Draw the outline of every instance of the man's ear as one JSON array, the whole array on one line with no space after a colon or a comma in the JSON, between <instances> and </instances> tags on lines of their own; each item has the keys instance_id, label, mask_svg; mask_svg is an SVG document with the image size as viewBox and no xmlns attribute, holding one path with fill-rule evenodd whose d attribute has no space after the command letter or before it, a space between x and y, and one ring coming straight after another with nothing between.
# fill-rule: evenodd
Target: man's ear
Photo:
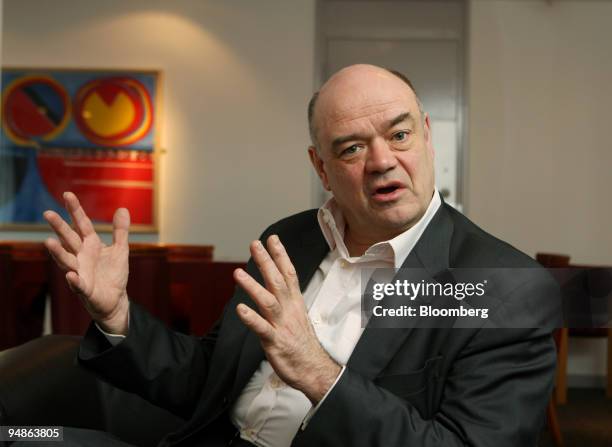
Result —
<instances>
[{"instance_id":1,"label":"man's ear","mask_svg":"<svg viewBox=\"0 0 612 447\"><path fill-rule=\"evenodd\" d=\"M429 150L432 157L433 157L435 152L434 148L433 147L431 127L430 122L430 118L428 114L429 113L424 113L424 121L423 125L424 131L424 138L427 146L428 152Z\"/></svg>"},{"instance_id":2,"label":"man's ear","mask_svg":"<svg viewBox=\"0 0 612 447\"><path fill-rule=\"evenodd\" d=\"M313 146L309 146L308 151L309 157L312 164L320 179L321 179L322 185L325 190L330 191L329 184L323 161L319 155L316 148Z\"/></svg>"}]
</instances>

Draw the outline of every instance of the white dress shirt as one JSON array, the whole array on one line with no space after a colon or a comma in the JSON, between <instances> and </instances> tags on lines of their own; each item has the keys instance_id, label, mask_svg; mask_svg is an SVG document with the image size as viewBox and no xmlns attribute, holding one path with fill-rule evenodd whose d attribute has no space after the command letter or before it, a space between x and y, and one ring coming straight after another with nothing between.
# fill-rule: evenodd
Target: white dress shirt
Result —
<instances>
[{"instance_id":1,"label":"white dress shirt","mask_svg":"<svg viewBox=\"0 0 612 447\"><path fill-rule=\"evenodd\" d=\"M303 429L338 381L364 329L361 324L361 268L400 268L440 206L441 202L437 189L424 215L414 226L391 240L373 244L361 257L350 257L344 241L345 221L333 197L318 210L318 222L330 249L310 281L303 294L308 314L320 343L333 359L343 368L335 382L317 406L313 407L310 401L302 392L288 386L278 377L267 360L263 360L241 393L230 412L231 422L240 430L240 437L260 447L289 447L299 428ZM105 334L111 343L116 345L123 337Z\"/></svg>"}]
</instances>

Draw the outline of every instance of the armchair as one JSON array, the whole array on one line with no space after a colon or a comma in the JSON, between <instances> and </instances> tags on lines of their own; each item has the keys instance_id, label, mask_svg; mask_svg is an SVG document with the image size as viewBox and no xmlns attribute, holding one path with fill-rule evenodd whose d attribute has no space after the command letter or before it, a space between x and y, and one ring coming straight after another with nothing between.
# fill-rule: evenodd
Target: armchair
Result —
<instances>
[{"instance_id":1,"label":"armchair","mask_svg":"<svg viewBox=\"0 0 612 447\"><path fill-rule=\"evenodd\" d=\"M147 402L138 396L118 389L104 382L77 365L76 358L80 337L60 335L48 335L0 353L0 425L48 425L67 426L107 431L129 443L140 446L155 446L166 433L174 430L183 423L181 419Z\"/></svg>"}]
</instances>

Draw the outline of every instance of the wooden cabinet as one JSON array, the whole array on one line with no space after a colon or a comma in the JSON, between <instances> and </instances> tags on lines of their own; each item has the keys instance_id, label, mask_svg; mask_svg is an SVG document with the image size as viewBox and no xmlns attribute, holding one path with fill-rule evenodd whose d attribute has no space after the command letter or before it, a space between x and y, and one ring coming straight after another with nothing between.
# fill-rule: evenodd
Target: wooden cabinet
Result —
<instances>
[{"instance_id":1,"label":"wooden cabinet","mask_svg":"<svg viewBox=\"0 0 612 447\"><path fill-rule=\"evenodd\" d=\"M239 262L213 262L214 246L130 243L128 296L170 327L183 332L203 335L220 316L235 287L232 274L234 269L246 265ZM11 347L40 336L43 328L44 307L47 293L50 297L52 332L57 334L74 335L83 335L91 321L79 298L69 288L65 279L65 273L56 266L42 243L22 242L0 242L0 349Z\"/></svg>"}]
</instances>

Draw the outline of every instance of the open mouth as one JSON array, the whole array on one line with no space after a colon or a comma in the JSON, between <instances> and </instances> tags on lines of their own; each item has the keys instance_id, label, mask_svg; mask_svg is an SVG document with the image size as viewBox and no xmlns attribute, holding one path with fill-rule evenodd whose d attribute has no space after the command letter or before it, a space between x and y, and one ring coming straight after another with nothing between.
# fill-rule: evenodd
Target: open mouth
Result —
<instances>
[{"instance_id":1,"label":"open mouth","mask_svg":"<svg viewBox=\"0 0 612 447\"><path fill-rule=\"evenodd\" d=\"M374 200L383 202L392 201L398 198L401 194L401 192L404 187L400 182L393 182L377 188L373 189L372 196Z\"/></svg>"},{"instance_id":2,"label":"open mouth","mask_svg":"<svg viewBox=\"0 0 612 447\"><path fill-rule=\"evenodd\" d=\"M392 185L390 186L382 187L375 190L375 194L388 194L393 192L399 188L399 186L397 185Z\"/></svg>"}]
</instances>

